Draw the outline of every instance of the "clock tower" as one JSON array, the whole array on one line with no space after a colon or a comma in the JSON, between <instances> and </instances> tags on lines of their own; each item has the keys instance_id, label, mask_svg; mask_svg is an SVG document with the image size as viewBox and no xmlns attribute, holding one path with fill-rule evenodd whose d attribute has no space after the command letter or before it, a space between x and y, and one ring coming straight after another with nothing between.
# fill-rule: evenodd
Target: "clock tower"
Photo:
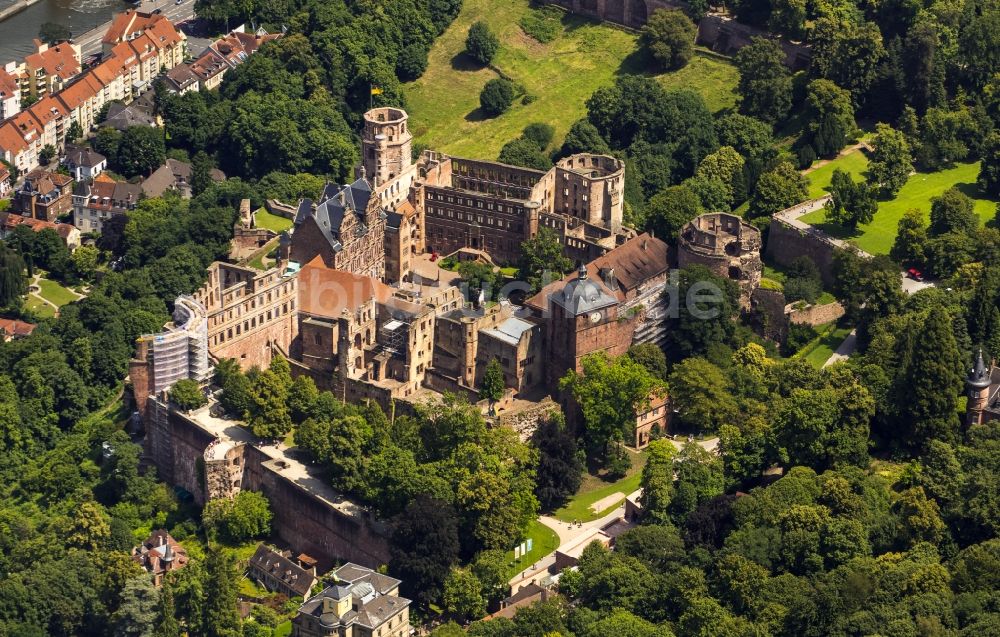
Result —
<instances>
[{"instance_id":1,"label":"clock tower","mask_svg":"<svg viewBox=\"0 0 1000 637\"><path fill-rule=\"evenodd\" d=\"M558 385L558 381L570 369L580 371L582 357L595 352L605 351L612 356L623 354L631 343L631 331L623 328L618 316L619 300L602 280L590 277L586 266L581 264L575 278L564 280L559 288L551 291L548 296L547 305L550 316L547 322L545 350L546 354L549 386L555 389Z\"/></svg>"}]
</instances>

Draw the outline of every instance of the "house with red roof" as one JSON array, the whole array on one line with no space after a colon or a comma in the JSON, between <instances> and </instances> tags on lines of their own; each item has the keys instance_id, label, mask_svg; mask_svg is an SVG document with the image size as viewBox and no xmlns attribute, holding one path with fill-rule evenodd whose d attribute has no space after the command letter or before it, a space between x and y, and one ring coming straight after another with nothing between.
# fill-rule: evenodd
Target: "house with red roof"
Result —
<instances>
[{"instance_id":1,"label":"house with red roof","mask_svg":"<svg viewBox=\"0 0 1000 637\"><path fill-rule=\"evenodd\" d=\"M11 64L0 70L0 121L12 116L21 110L21 92L16 69L16 65Z\"/></svg>"},{"instance_id":2,"label":"house with red roof","mask_svg":"<svg viewBox=\"0 0 1000 637\"><path fill-rule=\"evenodd\" d=\"M82 71L80 46L71 42L62 42L52 46L35 39L34 41L36 52L26 57L24 63L24 72L28 80L27 87L30 95L39 97L59 91Z\"/></svg>"}]
</instances>

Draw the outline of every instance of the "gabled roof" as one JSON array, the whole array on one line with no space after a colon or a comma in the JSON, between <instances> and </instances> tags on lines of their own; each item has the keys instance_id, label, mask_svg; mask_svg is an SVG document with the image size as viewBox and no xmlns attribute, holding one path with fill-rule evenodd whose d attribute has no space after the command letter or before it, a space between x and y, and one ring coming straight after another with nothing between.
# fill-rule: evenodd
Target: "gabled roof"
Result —
<instances>
[{"instance_id":1,"label":"gabled roof","mask_svg":"<svg viewBox=\"0 0 1000 637\"><path fill-rule=\"evenodd\" d=\"M307 597L316 579L314 574L278 552L271 549L264 544L260 544L255 553L250 559L249 564L252 571L256 571L261 574L265 574L279 581L283 586L292 591L298 596Z\"/></svg>"},{"instance_id":2,"label":"gabled roof","mask_svg":"<svg viewBox=\"0 0 1000 637\"><path fill-rule=\"evenodd\" d=\"M669 268L668 245L659 239L644 233L631 239L586 265L590 276L600 276L603 281L613 275L615 289L620 285L627 290L636 288L643 282L666 272Z\"/></svg>"},{"instance_id":3,"label":"gabled roof","mask_svg":"<svg viewBox=\"0 0 1000 637\"><path fill-rule=\"evenodd\" d=\"M317 317L333 319L339 318L345 310L352 313L373 297L377 303L385 303L392 295L392 289L377 279L327 267L320 256L316 256L313 260L302 267L299 276L299 311Z\"/></svg>"},{"instance_id":4,"label":"gabled roof","mask_svg":"<svg viewBox=\"0 0 1000 637\"><path fill-rule=\"evenodd\" d=\"M43 130L48 124L68 115L68 110L59 100L52 96L48 95L35 104L27 111L35 120Z\"/></svg>"},{"instance_id":5,"label":"gabled roof","mask_svg":"<svg viewBox=\"0 0 1000 637\"><path fill-rule=\"evenodd\" d=\"M107 161L106 157L88 147L71 145L66 145L65 152L64 162L70 165L91 168L95 167Z\"/></svg>"},{"instance_id":6,"label":"gabled roof","mask_svg":"<svg viewBox=\"0 0 1000 637\"><path fill-rule=\"evenodd\" d=\"M296 226L312 216L323 235L334 250L339 252L343 247L339 238L342 223L346 215L355 214L363 224L372 193L370 185L365 179L358 179L354 183L340 187L327 183L319 204L314 208L306 208L301 204L295 220Z\"/></svg>"},{"instance_id":7,"label":"gabled roof","mask_svg":"<svg viewBox=\"0 0 1000 637\"><path fill-rule=\"evenodd\" d=\"M81 72L81 64L77 57L77 52L71 43L65 42L49 47L45 50L28 55L25 59L25 63L28 69L44 69L46 75L59 77L64 80L68 80Z\"/></svg>"},{"instance_id":8,"label":"gabled roof","mask_svg":"<svg viewBox=\"0 0 1000 637\"><path fill-rule=\"evenodd\" d=\"M0 333L14 337L18 337L29 336L35 329L37 325L14 319L4 318L0 318Z\"/></svg>"},{"instance_id":9,"label":"gabled roof","mask_svg":"<svg viewBox=\"0 0 1000 637\"><path fill-rule=\"evenodd\" d=\"M0 100L6 99L20 92L20 90L16 79L1 68L0 69Z\"/></svg>"},{"instance_id":10,"label":"gabled roof","mask_svg":"<svg viewBox=\"0 0 1000 637\"><path fill-rule=\"evenodd\" d=\"M95 97L102 89L100 82L96 79L92 73L87 73L78 80L58 93L57 97L67 110L71 111L76 109Z\"/></svg>"},{"instance_id":11,"label":"gabled roof","mask_svg":"<svg viewBox=\"0 0 1000 637\"><path fill-rule=\"evenodd\" d=\"M13 121L7 119L6 123L0 124L0 156L5 152L10 153L13 157L29 147L18 128Z\"/></svg>"}]
</instances>

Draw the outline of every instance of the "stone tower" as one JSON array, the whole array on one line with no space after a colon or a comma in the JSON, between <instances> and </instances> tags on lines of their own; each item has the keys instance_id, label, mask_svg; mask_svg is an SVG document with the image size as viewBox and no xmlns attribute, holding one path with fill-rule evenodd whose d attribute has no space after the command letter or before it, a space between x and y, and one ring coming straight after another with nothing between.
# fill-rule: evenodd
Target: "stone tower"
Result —
<instances>
[{"instance_id":1,"label":"stone tower","mask_svg":"<svg viewBox=\"0 0 1000 637\"><path fill-rule=\"evenodd\" d=\"M408 114L401 109L389 107L379 107L364 113L364 129L362 137L362 167L364 176L377 188L402 174L412 164L411 155L412 135L408 129Z\"/></svg>"},{"instance_id":2,"label":"stone tower","mask_svg":"<svg viewBox=\"0 0 1000 637\"><path fill-rule=\"evenodd\" d=\"M978 425L983 423L983 413L987 405L991 382L991 374L989 368L985 365L981 349L975 363L966 380L968 391L968 398L966 416L966 426Z\"/></svg>"}]
</instances>

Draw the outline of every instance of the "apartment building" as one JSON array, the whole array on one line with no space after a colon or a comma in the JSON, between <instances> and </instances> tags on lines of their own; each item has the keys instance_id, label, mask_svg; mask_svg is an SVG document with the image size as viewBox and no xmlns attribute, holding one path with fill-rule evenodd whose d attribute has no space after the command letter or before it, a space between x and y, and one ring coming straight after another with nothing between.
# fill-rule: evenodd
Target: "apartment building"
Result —
<instances>
[{"instance_id":1,"label":"apartment building","mask_svg":"<svg viewBox=\"0 0 1000 637\"><path fill-rule=\"evenodd\" d=\"M20 111L21 107L21 95L20 84L17 77L16 65L12 63L0 70L0 121L11 117Z\"/></svg>"}]
</instances>

